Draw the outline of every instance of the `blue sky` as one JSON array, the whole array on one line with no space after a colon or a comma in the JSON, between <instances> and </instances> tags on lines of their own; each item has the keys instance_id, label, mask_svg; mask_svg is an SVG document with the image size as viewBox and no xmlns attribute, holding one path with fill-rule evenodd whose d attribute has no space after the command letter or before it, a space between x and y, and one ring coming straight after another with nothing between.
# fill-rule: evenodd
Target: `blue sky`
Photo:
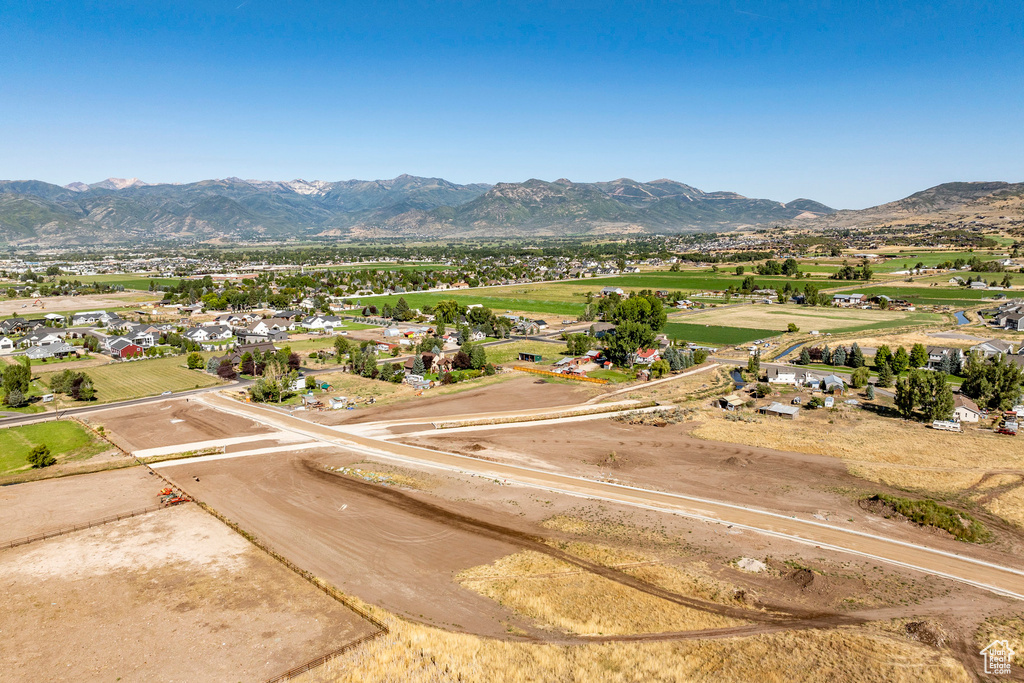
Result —
<instances>
[{"instance_id":1,"label":"blue sky","mask_svg":"<svg viewBox=\"0 0 1024 683\"><path fill-rule=\"evenodd\" d=\"M1024 7L1018 2L595 2L327 2L248 0L188 2L3 0L0 15L0 177L65 182L136 176L150 182L179 182L233 176L279 180L385 178L405 173L443 177L461 183L567 178L577 181L671 178L703 188L783 200L806 196L840 208L861 208L951 180L1024 180Z\"/></svg>"}]
</instances>

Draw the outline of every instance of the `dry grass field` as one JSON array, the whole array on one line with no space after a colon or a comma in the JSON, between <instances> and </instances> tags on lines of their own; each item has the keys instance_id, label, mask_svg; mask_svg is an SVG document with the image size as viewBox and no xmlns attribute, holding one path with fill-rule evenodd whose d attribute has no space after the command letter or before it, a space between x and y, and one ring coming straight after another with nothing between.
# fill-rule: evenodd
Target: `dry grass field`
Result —
<instances>
[{"instance_id":1,"label":"dry grass field","mask_svg":"<svg viewBox=\"0 0 1024 683\"><path fill-rule=\"evenodd\" d=\"M870 325L897 323L904 321L912 322L913 315L905 312L822 307L774 306L753 305L715 309L686 316L681 319L688 323L785 331L790 323L795 323L802 331L819 330L838 331Z\"/></svg>"},{"instance_id":2,"label":"dry grass field","mask_svg":"<svg viewBox=\"0 0 1024 683\"><path fill-rule=\"evenodd\" d=\"M589 644L568 646L531 644L481 638L406 622L370 607L371 613L388 624L391 632L297 680L303 683L323 681L374 683L432 683L436 681L501 681L511 683L530 683L534 681L607 682L714 680L778 683L827 680L836 683L860 683L864 681L885 681L889 683L951 683L971 680L959 662L950 656L873 626L826 631L793 631L742 638Z\"/></svg>"},{"instance_id":3,"label":"dry grass field","mask_svg":"<svg viewBox=\"0 0 1024 683\"><path fill-rule=\"evenodd\" d=\"M683 631L722 628L750 623L674 604L580 569L567 563L533 551L524 551L500 559L491 564L472 568L461 573L458 579L464 586L496 601L505 607L537 621L540 626L583 635L599 635ZM564 548L576 556L599 555L601 564L622 569L655 560L649 557L610 548L585 548L584 544L573 543Z\"/></svg>"},{"instance_id":4,"label":"dry grass field","mask_svg":"<svg viewBox=\"0 0 1024 683\"><path fill-rule=\"evenodd\" d=\"M758 417L751 422L728 420L718 411L705 411L701 423L690 433L699 438L804 453L829 455L843 459L853 475L903 489L946 496L967 495L981 502L990 512L1024 527L1024 450L1018 440L971 427L961 434L932 430L924 424L877 416L869 412L844 408L834 411L801 411L799 418L792 421ZM1004 476L993 481L992 476Z\"/></svg>"}]
</instances>

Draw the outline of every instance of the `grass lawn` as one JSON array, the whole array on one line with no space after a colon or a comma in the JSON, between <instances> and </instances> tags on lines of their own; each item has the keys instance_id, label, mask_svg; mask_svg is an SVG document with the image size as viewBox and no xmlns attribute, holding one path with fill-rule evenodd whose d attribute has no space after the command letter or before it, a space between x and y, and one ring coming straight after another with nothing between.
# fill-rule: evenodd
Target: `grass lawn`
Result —
<instances>
[{"instance_id":1,"label":"grass lawn","mask_svg":"<svg viewBox=\"0 0 1024 683\"><path fill-rule=\"evenodd\" d=\"M568 355L567 349L564 345L543 342L527 341L518 341L485 348L488 362L501 365L518 362L518 354L522 352L540 354L542 358L541 364L550 364Z\"/></svg>"},{"instance_id":2,"label":"grass lawn","mask_svg":"<svg viewBox=\"0 0 1024 683\"><path fill-rule=\"evenodd\" d=\"M623 372L613 368L606 370L603 369L588 371L586 376L598 379L604 379L614 383L618 383L632 381L633 377Z\"/></svg>"},{"instance_id":3,"label":"grass lawn","mask_svg":"<svg viewBox=\"0 0 1024 683\"><path fill-rule=\"evenodd\" d=\"M740 344L758 339L773 337L783 333L778 330L721 326L716 326L701 324L671 322L666 324L662 330L669 338L702 344L723 345Z\"/></svg>"},{"instance_id":4,"label":"grass lawn","mask_svg":"<svg viewBox=\"0 0 1024 683\"><path fill-rule=\"evenodd\" d=\"M185 355L128 362L120 362L86 369L86 373L93 379L97 400L104 403L160 394L164 391L179 391L216 385L220 382L219 378L199 370L188 370L185 365L186 359ZM40 379L48 385L49 378L54 372L40 372ZM204 353L204 359L214 354ZM40 368L36 366L33 371L39 372Z\"/></svg>"},{"instance_id":5,"label":"grass lawn","mask_svg":"<svg viewBox=\"0 0 1024 683\"><path fill-rule=\"evenodd\" d=\"M830 307L814 307L785 304L781 305L751 305L707 310L703 312L682 316L678 320L697 325L713 325L764 330L786 331L790 323L796 324L801 331L839 332L898 327L916 323L941 322L942 316L935 314L893 311L868 310Z\"/></svg>"},{"instance_id":6,"label":"grass lawn","mask_svg":"<svg viewBox=\"0 0 1024 683\"><path fill-rule=\"evenodd\" d=\"M509 287L501 287L473 290L471 295L455 291L404 294L400 296L379 296L354 299L366 306L374 305L380 308L386 303L394 307L400 298L404 298L411 308L421 308L426 305L432 306L442 300L453 299L464 305L482 305L500 314L510 311L524 313L575 317L584 312L585 302L581 293L577 301L559 300L542 289L546 285L518 285ZM600 290L600 285L586 290L595 292ZM550 287L561 287L560 283Z\"/></svg>"},{"instance_id":7,"label":"grass lawn","mask_svg":"<svg viewBox=\"0 0 1024 683\"><path fill-rule=\"evenodd\" d=\"M32 448L39 445L46 445L59 462L91 457L107 449L108 445L95 437L80 425L72 421L55 421L0 430L0 475L30 469L27 457Z\"/></svg>"},{"instance_id":8,"label":"grass lawn","mask_svg":"<svg viewBox=\"0 0 1024 683\"><path fill-rule=\"evenodd\" d=\"M963 251L942 251L922 252L908 249L906 253L892 253L880 254L887 256L896 256L896 258L888 259L882 264L872 265L873 270L880 273L884 273L912 269L919 263L923 263L925 267L932 267L947 261L952 262L959 258L966 260L976 256L982 261L993 260L1000 257L993 254ZM853 263L852 257L849 262Z\"/></svg>"}]
</instances>

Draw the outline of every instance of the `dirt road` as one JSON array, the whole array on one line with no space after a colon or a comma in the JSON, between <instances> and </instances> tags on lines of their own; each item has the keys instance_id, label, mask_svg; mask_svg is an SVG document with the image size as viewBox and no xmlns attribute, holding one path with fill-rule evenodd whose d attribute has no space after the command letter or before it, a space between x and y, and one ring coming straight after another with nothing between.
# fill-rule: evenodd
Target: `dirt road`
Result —
<instances>
[{"instance_id":1,"label":"dirt road","mask_svg":"<svg viewBox=\"0 0 1024 683\"><path fill-rule=\"evenodd\" d=\"M928 547L836 527L829 524L796 519L780 514L696 497L606 483L514 465L486 462L466 456L377 440L310 423L270 409L248 404L241 404L219 395L207 395L202 400L207 404L233 414L246 416L279 429L296 432L369 455L509 480L537 488L668 512L735 526L742 529L872 558L892 564L955 580L1024 601L1024 571Z\"/></svg>"}]
</instances>

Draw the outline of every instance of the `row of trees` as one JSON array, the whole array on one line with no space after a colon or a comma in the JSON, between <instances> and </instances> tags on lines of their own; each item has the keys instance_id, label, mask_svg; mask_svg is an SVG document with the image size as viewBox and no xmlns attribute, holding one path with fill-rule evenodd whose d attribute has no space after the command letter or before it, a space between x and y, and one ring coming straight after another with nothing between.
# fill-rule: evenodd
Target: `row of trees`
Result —
<instances>
[{"instance_id":1,"label":"row of trees","mask_svg":"<svg viewBox=\"0 0 1024 683\"><path fill-rule=\"evenodd\" d=\"M976 353L971 352L968 357L963 373L964 379L961 385L961 393L975 400L979 406L991 410L1005 410L1020 402L1024 385L1024 370L1000 354L986 360Z\"/></svg>"},{"instance_id":2,"label":"row of trees","mask_svg":"<svg viewBox=\"0 0 1024 683\"><path fill-rule=\"evenodd\" d=\"M954 398L945 373L938 371L912 370L909 375L898 380L896 384L895 407L902 417L909 419L918 411L929 421L951 419L954 409Z\"/></svg>"}]
</instances>

